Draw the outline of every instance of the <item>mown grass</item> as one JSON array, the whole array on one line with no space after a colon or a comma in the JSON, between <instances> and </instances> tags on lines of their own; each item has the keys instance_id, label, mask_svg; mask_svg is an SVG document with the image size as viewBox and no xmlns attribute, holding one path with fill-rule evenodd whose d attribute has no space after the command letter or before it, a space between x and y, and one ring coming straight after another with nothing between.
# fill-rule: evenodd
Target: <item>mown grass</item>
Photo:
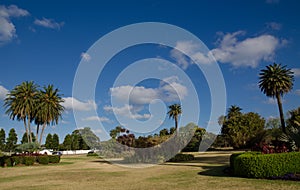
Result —
<instances>
[{"instance_id":1,"label":"mown grass","mask_svg":"<svg viewBox=\"0 0 300 190\"><path fill-rule=\"evenodd\" d=\"M223 171L228 165L229 153L197 153L195 161L175 163L167 163L151 167L136 169L123 167L110 164L98 158L82 156L62 156L61 163L56 165L46 166L19 167L7 168L0 168L0 190L9 189L120 189L124 190L129 189L160 189L164 190L185 189L202 189L206 190L213 189L228 189L232 190L249 189L260 189L264 190L283 189L300 189L300 183L292 181L280 181L256 179L237 178L226 175Z\"/></svg>"}]
</instances>

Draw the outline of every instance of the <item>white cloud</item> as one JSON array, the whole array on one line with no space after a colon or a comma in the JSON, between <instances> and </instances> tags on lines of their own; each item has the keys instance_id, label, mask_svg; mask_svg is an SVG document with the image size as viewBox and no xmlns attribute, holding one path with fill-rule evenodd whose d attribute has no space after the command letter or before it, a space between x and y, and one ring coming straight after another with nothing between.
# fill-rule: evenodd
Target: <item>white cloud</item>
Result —
<instances>
[{"instance_id":1,"label":"white cloud","mask_svg":"<svg viewBox=\"0 0 300 190\"><path fill-rule=\"evenodd\" d=\"M275 22L268 22L270 23L266 23L267 28L269 28L273 30L280 30L282 28L282 24Z\"/></svg>"},{"instance_id":2,"label":"white cloud","mask_svg":"<svg viewBox=\"0 0 300 190\"><path fill-rule=\"evenodd\" d=\"M63 106L64 106L66 110L70 110L85 111L89 111L97 108L97 106L95 102L95 101L90 100L85 102L80 101L72 97L68 97L64 98L65 102L63 102Z\"/></svg>"},{"instance_id":3,"label":"white cloud","mask_svg":"<svg viewBox=\"0 0 300 190\"><path fill-rule=\"evenodd\" d=\"M109 118L105 117L93 116L89 116L91 117L83 118L83 121L94 121L107 122L111 122Z\"/></svg>"},{"instance_id":4,"label":"white cloud","mask_svg":"<svg viewBox=\"0 0 300 190\"><path fill-rule=\"evenodd\" d=\"M17 36L16 33L16 28L14 24L12 23L11 18L16 17L21 17L28 16L29 14L29 12L23 9L21 9L14 5L11 5L7 7L5 6L0 6L0 45L2 45L10 41Z\"/></svg>"},{"instance_id":5,"label":"white cloud","mask_svg":"<svg viewBox=\"0 0 300 190\"><path fill-rule=\"evenodd\" d=\"M118 107L106 106L105 105L103 109L108 112L113 112L114 114L122 116L133 119L149 119L151 116L151 114L138 114L135 109L132 105L125 104L123 107Z\"/></svg>"},{"instance_id":6,"label":"white cloud","mask_svg":"<svg viewBox=\"0 0 300 190\"><path fill-rule=\"evenodd\" d=\"M256 68L261 61L272 61L276 50L288 42L285 40L281 40L271 35L262 35L255 37L246 38L241 40L240 37L245 35L245 31L236 31L238 32L224 34L219 32L220 37L217 41L217 47L206 53L201 52L199 47L194 43L190 41L178 41L174 49L170 51L170 56L175 59L179 66L180 66L184 69L186 69L190 63L187 58L183 53L191 56L190 58L201 64L208 64L213 62L214 58L218 61L222 63L229 63L236 67L249 67ZM272 27L279 27L278 25L276 26L274 22Z\"/></svg>"},{"instance_id":7,"label":"white cloud","mask_svg":"<svg viewBox=\"0 0 300 190\"><path fill-rule=\"evenodd\" d=\"M270 104L277 105L277 99L275 98L268 98L268 100L263 102L266 104ZM282 102L285 102L284 98L283 100L282 98Z\"/></svg>"},{"instance_id":8,"label":"white cloud","mask_svg":"<svg viewBox=\"0 0 300 190\"><path fill-rule=\"evenodd\" d=\"M167 102L178 101L179 99L183 99L187 96L188 92L187 88L183 85L179 81L178 77L173 76L162 80L166 82L161 82L159 87L157 88L146 88L143 86L131 86L129 85L110 88L111 95L118 100L123 102L124 103L128 102L128 99L130 103L139 105L148 104L152 101L156 99L160 99Z\"/></svg>"},{"instance_id":9,"label":"white cloud","mask_svg":"<svg viewBox=\"0 0 300 190\"><path fill-rule=\"evenodd\" d=\"M185 54L191 57L190 58L198 63L205 64L211 63L214 60L211 54L210 53L206 54L205 54L198 50L201 48L195 43L191 41L178 41L176 44L175 48L171 50L170 54L172 58L174 58L179 66L180 66L184 69L186 69L190 63L186 56L183 54Z\"/></svg>"},{"instance_id":10,"label":"white cloud","mask_svg":"<svg viewBox=\"0 0 300 190\"><path fill-rule=\"evenodd\" d=\"M0 100L4 100L5 99L7 94L8 94L9 91L4 87L0 85Z\"/></svg>"},{"instance_id":11,"label":"white cloud","mask_svg":"<svg viewBox=\"0 0 300 190\"><path fill-rule=\"evenodd\" d=\"M91 60L91 56L87 53L86 52L82 52L81 55L81 57L84 61L89 62Z\"/></svg>"},{"instance_id":12,"label":"white cloud","mask_svg":"<svg viewBox=\"0 0 300 190\"><path fill-rule=\"evenodd\" d=\"M242 40L239 40L238 37L246 34L242 30L234 33L229 33L221 36L219 40L218 48L211 50L212 53L216 59L218 61L222 63L229 63L236 67L249 67L256 68L261 61L272 61L276 50L286 42L282 41L271 35L263 35Z\"/></svg>"},{"instance_id":13,"label":"white cloud","mask_svg":"<svg viewBox=\"0 0 300 190\"><path fill-rule=\"evenodd\" d=\"M300 68L293 68L292 70L294 73L295 78L296 77L300 77Z\"/></svg>"},{"instance_id":14,"label":"white cloud","mask_svg":"<svg viewBox=\"0 0 300 190\"><path fill-rule=\"evenodd\" d=\"M42 18L44 19L35 19L34 24L47 28L59 30L64 24L64 22L60 22L60 23L57 22L52 19Z\"/></svg>"}]
</instances>

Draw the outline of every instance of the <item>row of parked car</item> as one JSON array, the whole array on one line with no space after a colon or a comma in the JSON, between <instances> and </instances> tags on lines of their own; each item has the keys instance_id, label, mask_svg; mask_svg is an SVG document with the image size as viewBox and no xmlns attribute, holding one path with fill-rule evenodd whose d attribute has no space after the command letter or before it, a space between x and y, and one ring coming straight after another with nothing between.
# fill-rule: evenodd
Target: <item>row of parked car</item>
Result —
<instances>
[{"instance_id":1,"label":"row of parked car","mask_svg":"<svg viewBox=\"0 0 300 190\"><path fill-rule=\"evenodd\" d=\"M38 152L41 154L53 155L57 155L61 156L62 154L62 152L58 151L53 151L46 149L43 150Z\"/></svg>"}]
</instances>

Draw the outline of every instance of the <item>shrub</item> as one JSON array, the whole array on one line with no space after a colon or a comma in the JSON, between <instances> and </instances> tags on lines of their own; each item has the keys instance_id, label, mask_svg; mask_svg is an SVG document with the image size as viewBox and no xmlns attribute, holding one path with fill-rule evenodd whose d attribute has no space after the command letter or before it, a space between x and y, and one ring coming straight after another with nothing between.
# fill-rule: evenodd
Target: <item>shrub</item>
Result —
<instances>
[{"instance_id":1,"label":"shrub","mask_svg":"<svg viewBox=\"0 0 300 190\"><path fill-rule=\"evenodd\" d=\"M247 154L248 155L257 155L262 153L260 152L256 152L252 151L254 152L245 152L233 153L230 157L230 168L233 169L234 169L234 162L237 157L241 155Z\"/></svg>"},{"instance_id":2,"label":"shrub","mask_svg":"<svg viewBox=\"0 0 300 190\"><path fill-rule=\"evenodd\" d=\"M37 157L37 161L40 165L41 164L45 165L49 163L49 157L46 155L41 155Z\"/></svg>"},{"instance_id":3,"label":"shrub","mask_svg":"<svg viewBox=\"0 0 300 190\"><path fill-rule=\"evenodd\" d=\"M187 161L194 160L194 155L190 154L184 154L178 153L180 154L177 154L172 158L168 161L172 162Z\"/></svg>"},{"instance_id":4,"label":"shrub","mask_svg":"<svg viewBox=\"0 0 300 190\"><path fill-rule=\"evenodd\" d=\"M233 166L234 174L238 176L244 177L257 178L265 178L269 177L282 176L288 173L293 173L300 172L300 152L295 152L291 153L269 154L251 154L247 153L238 155L231 161Z\"/></svg>"},{"instance_id":5,"label":"shrub","mask_svg":"<svg viewBox=\"0 0 300 190\"><path fill-rule=\"evenodd\" d=\"M35 163L36 159L36 157L34 156L24 156L23 159L23 164L25 164L27 166L33 165Z\"/></svg>"},{"instance_id":6,"label":"shrub","mask_svg":"<svg viewBox=\"0 0 300 190\"><path fill-rule=\"evenodd\" d=\"M13 166L13 164L10 156L4 156L6 155L0 157L0 165L1 167L8 166L8 167Z\"/></svg>"},{"instance_id":7,"label":"shrub","mask_svg":"<svg viewBox=\"0 0 300 190\"><path fill-rule=\"evenodd\" d=\"M100 156L96 153L94 152L90 152L86 155L89 157L90 156L95 157Z\"/></svg>"},{"instance_id":8,"label":"shrub","mask_svg":"<svg viewBox=\"0 0 300 190\"><path fill-rule=\"evenodd\" d=\"M12 156L12 160L14 164L15 165L19 165L24 163L23 159L24 160L23 158L25 157L21 156Z\"/></svg>"},{"instance_id":9,"label":"shrub","mask_svg":"<svg viewBox=\"0 0 300 190\"><path fill-rule=\"evenodd\" d=\"M60 161L60 156L56 155L50 155L48 156L49 160L49 163L59 163Z\"/></svg>"}]
</instances>

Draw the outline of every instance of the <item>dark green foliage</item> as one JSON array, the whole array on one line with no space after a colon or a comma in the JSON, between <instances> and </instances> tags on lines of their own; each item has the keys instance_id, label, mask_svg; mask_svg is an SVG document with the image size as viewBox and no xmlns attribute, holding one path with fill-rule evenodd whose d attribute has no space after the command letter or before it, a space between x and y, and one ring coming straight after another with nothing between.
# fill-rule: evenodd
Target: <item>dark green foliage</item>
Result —
<instances>
[{"instance_id":1,"label":"dark green foliage","mask_svg":"<svg viewBox=\"0 0 300 190\"><path fill-rule=\"evenodd\" d=\"M49 162L49 156L45 155L39 155L41 156L37 156L37 162L40 164L47 165Z\"/></svg>"},{"instance_id":2,"label":"dark green foliage","mask_svg":"<svg viewBox=\"0 0 300 190\"><path fill-rule=\"evenodd\" d=\"M0 150L5 150L5 138L6 134L5 136L5 130L1 128L0 133Z\"/></svg>"},{"instance_id":3,"label":"dark green foliage","mask_svg":"<svg viewBox=\"0 0 300 190\"><path fill-rule=\"evenodd\" d=\"M282 176L288 173L293 173L300 172L300 152L294 152L292 153L268 154L259 154L257 153L253 154L247 153L235 156L231 161L233 166L234 175L243 177L256 178L264 178L276 176Z\"/></svg>"},{"instance_id":4,"label":"dark green foliage","mask_svg":"<svg viewBox=\"0 0 300 190\"><path fill-rule=\"evenodd\" d=\"M14 128L13 128L11 129L10 129L6 144L6 150L9 151L14 151L18 140L16 132Z\"/></svg>"},{"instance_id":5,"label":"dark green foliage","mask_svg":"<svg viewBox=\"0 0 300 190\"><path fill-rule=\"evenodd\" d=\"M48 156L49 158L49 163L59 163L60 161L60 156L56 155L50 155Z\"/></svg>"},{"instance_id":6,"label":"dark green foliage","mask_svg":"<svg viewBox=\"0 0 300 190\"><path fill-rule=\"evenodd\" d=\"M59 148L59 136L57 134L53 134L52 139L52 149L54 150L58 150Z\"/></svg>"},{"instance_id":7,"label":"dark green foliage","mask_svg":"<svg viewBox=\"0 0 300 190\"><path fill-rule=\"evenodd\" d=\"M23 136L21 141L21 145L22 144L28 143L28 140L26 132L23 134ZM32 138L32 142L36 142L36 138L33 132L31 134Z\"/></svg>"},{"instance_id":8,"label":"dark green foliage","mask_svg":"<svg viewBox=\"0 0 300 190\"><path fill-rule=\"evenodd\" d=\"M17 150L15 151L20 153L24 152L27 152L32 153L38 150L40 146L39 145L38 143L34 142L32 143L25 143L17 146L15 150Z\"/></svg>"},{"instance_id":9,"label":"dark green foliage","mask_svg":"<svg viewBox=\"0 0 300 190\"><path fill-rule=\"evenodd\" d=\"M53 145L53 139L52 134L48 134L46 138L45 145L46 148L48 149L52 149Z\"/></svg>"},{"instance_id":10,"label":"dark green foliage","mask_svg":"<svg viewBox=\"0 0 300 190\"><path fill-rule=\"evenodd\" d=\"M177 154L172 158L168 161L173 162L187 161L190 161L195 159L194 156L195 155L189 154L184 154L178 153L180 154Z\"/></svg>"},{"instance_id":11,"label":"dark green foliage","mask_svg":"<svg viewBox=\"0 0 300 190\"><path fill-rule=\"evenodd\" d=\"M23 164L27 165L25 166L30 166L34 164L36 160L36 157L34 156L24 156L23 159Z\"/></svg>"},{"instance_id":12,"label":"dark green foliage","mask_svg":"<svg viewBox=\"0 0 300 190\"><path fill-rule=\"evenodd\" d=\"M9 167L13 166L13 164L12 160L10 156L0 156L0 166L2 167L6 166Z\"/></svg>"},{"instance_id":13,"label":"dark green foliage","mask_svg":"<svg viewBox=\"0 0 300 190\"><path fill-rule=\"evenodd\" d=\"M195 131L193 136L189 143L187 145L182 151L183 152L197 152L199 151L199 147L202 140L202 138L206 131L205 129L197 127L195 127Z\"/></svg>"},{"instance_id":14,"label":"dark green foliage","mask_svg":"<svg viewBox=\"0 0 300 190\"><path fill-rule=\"evenodd\" d=\"M94 152L89 152L87 155L88 157L92 156L90 157L95 157L100 156L96 153Z\"/></svg>"},{"instance_id":15,"label":"dark green foliage","mask_svg":"<svg viewBox=\"0 0 300 190\"><path fill-rule=\"evenodd\" d=\"M14 163L14 165L19 165L24 163L24 157L22 156L12 156L12 159Z\"/></svg>"},{"instance_id":16,"label":"dark green foliage","mask_svg":"<svg viewBox=\"0 0 300 190\"><path fill-rule=\"evenodd\" d=\"M72 148L72 136L69 134L67 134L64 139L63 146L65 150L71 150Z\"/></svg>"}]
</instances>

